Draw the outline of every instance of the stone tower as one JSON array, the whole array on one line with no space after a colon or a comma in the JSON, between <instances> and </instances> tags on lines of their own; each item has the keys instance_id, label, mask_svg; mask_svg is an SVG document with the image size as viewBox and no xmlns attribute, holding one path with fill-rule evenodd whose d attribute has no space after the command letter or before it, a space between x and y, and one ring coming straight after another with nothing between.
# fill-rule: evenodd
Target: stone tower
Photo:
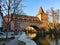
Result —
<instances>
[{"instance_id":1,"label":"stone tower","mask_svg":"<svg viewBox=\"0 0 60 45\"><path fill-rule=\"evenodd\" d=\"M40 26L41 27L47 27L48 25L48 15L45 13L44 12L41 6L38 12L37 16L42 23Z\"/></svg>"}]
</instances>

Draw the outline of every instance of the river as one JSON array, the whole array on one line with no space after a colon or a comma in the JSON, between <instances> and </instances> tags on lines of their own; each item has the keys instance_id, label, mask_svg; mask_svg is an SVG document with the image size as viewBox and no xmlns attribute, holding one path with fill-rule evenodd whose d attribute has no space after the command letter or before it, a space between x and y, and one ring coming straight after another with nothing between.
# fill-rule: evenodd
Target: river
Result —
<instances>
[{"instance_id":1,"label":"river","mask_svg":"<svg viewBox=\"0 0 60 45\"><path fill-rule=\"evenodd\" d=\"M44 35L40 34L40 36L35 37L37 38L31 39L26 38L26 36L24 32L21 36L14 39L11 39L7 41L7 40L0 41L0 44L1 45L20 45L18 43L18 39L21 37L24 42L25 40L27 44L24 45L31 45L29 44L36 45L60 45L60 35L47 34L42 34ZM4 44L1 44L2 43L4 42ZM24 38L24 36L25 36L25 37Z\"/></svg>"},{"instance_id":2,"label":"river","mask_svg":"<svg viewBox=\"0 0 60 45\"><path fill-rule=\"evenodd\" d=\"M44 33L43 35L39 35L41 36L34 38L36 39L32 39L36 42L37 45L60 45L60 35L48 34L45 35Z\"/></svg>"}]
</instances>

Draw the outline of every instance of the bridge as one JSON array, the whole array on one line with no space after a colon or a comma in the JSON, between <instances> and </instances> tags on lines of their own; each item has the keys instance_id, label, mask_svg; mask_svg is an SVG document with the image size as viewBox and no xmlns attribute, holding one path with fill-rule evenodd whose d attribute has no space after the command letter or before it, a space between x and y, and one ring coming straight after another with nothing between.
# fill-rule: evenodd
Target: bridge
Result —
<instances>
[{"instance_id":1,"label":"bridge","mask_svg":"<svg viewBox=\"0 0 60 45\"><path fill-rule=\"evenodd\" d=\"M9 16L9 22L11 19L11 22L10 21L9 25L10 30L23 30L27 28L28 28L28 26L35 28L37 27L40 28L41 27L46 28L48 25L48 14L46 12L45 14L42 8L41 6L36 16L30 16L24 15L20 15L14 14L16 15L12 14L4 16L4 20L6 21L3 21L3 30L6 30L7 28L8 18ZM13 18L11 18L11 17L12 17Z\"/></svg>"},{"instance_id":2,"label":"bridge","mask_svg":"<svg viewBox=\"0 0 60 45\"><path fill-rule=\"evenodd\" d=\"M48 14L43 11L42 7L41 6L37 14L35 15L37 16L30 16L24 15L12 14L7 15L2 18L4 18L3 23L3 31L8 30L8 27L11 32L12 31L16 31L14 30L21 31L25 30L27 34L29 33L37 33L38 35L38 32L44 33L46 30L45 29L50 25L53 25L53 23L50 23L49 25L48 19ZM33 35L36 36L35 34ZM9 16L9 20L8 18ZM8 23L8 26L7 25ZM58 23L58 25L59 25L59 24ZM52 30L53 32L53 29Z\"/></svg>"}]
</instances>

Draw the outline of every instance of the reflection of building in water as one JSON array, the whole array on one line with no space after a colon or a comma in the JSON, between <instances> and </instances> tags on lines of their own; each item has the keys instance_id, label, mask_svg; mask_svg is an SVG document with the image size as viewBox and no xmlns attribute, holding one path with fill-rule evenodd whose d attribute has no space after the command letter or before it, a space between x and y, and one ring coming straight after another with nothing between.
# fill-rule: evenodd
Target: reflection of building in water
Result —
<instances>
[{"instance_id":1,"label":"reflection of building in water","mask_svg":"<svg viewBox=\"0 0 60 45\"><path fill-rule=\"evenodd\" d=\"M51 45L58 45L58 41L59 40L56 39L52 40Z\"/></svg>"},{"instance_id":2,"label":"reflection of building in water","mask_svg":"<svg viewBox=\"0 0 60 45\"><path fill-rule=\"evenodd\" d=\"M57 36L53 34L51 38L52 38L51 41L51 45L58 45L58 37Z\"/></svg>"},{"instance_id":3,"label":"reflection of building in water","mask_svg":"<svg viewBox=\"0 0 60 45\"><path fill-rule=\"evenodd\" d=\"M54 43L54 45L58 45L58 39L56 35L54 35L54 40L51 41Z\"/></svg>"},{"instance_id":4,"label":"reflection of building in water","mask_svg":"<svg viewBox=\"0 0 60 45\"><path fill-rule=\"evenodd\" d=\"M44 45L50 45L51 40L49 35L46 35L46 37L42 36L44 37L41 37L37 40L36 41L37 45L41 45L39 44Z\"/></svg>"},{"instance_id":5,"label":"reflection of building in water","mask_svg":"<svg viewBox=\"0 0 60 45\"><path fill-rule=\"evenodd\" d=\"M34 27L29 26L27 27L26 28L26 37L29 38L35 38L37 34L36 33L36 29L32 28Z\"/></svg>"},{"instance_id":6,"label":"reflection of building in water","mask_svg":"<svg viewBox=\"0 0 60 45\"><path fill-rule=\"evenodd\" d=\"M58 45L58 40L56 38L54 41L54 45Z\"/></svg>"}]
</instances>

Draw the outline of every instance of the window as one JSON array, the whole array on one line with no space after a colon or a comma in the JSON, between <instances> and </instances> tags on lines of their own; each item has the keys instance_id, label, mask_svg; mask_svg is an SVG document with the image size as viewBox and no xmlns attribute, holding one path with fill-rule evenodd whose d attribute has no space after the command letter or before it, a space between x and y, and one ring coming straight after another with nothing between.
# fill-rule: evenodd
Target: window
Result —
<instances>
[{"instance_id":1,"label":"window","mask_svg":"<svg viewBox=\"0 0 60 45\"><path fill-rule=\"evenodd\" d=\"M38 17L41 22L41 14L40 14L36 17Z\"/></svg>"}]
</instances>

